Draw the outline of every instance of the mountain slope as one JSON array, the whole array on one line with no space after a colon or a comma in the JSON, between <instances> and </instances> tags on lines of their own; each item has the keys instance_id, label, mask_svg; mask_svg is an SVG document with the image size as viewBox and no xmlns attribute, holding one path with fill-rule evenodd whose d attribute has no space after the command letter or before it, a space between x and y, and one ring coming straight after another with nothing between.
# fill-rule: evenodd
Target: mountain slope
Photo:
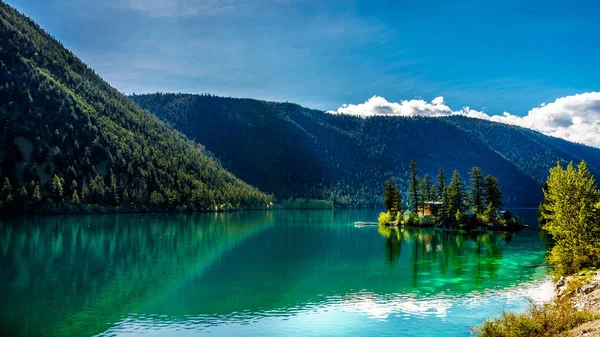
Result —
<instances>
[{"instance_id":1,"label":"mountain slope","mask_svg":"<svg viewBox=\"0 0 600 337\"><path fill-rule=\"evenodd\" d=\"M245 183L224 169L196 145L132 102L104 81L70 52L33 22L6 4L0 2L0 112L0 206L3 212L19 212L35 210L113 210L117 209L136 210L209 210L229 208L264 208L272 199Z\"/></svg>"},{"instance_id":2,"label":"mountain slope","mask_svg":"<svg viewBox=\"0 0 600 337\"><path fill-rule=\"evenodd\" d=\"M421 174L428 173L435 177L439 168L444 166L448 179L454 169L458 169L466 180L469 167L476 166L500 179L507 204L537 206L541 198L541 187L550 167L559 162L586 159L595 172L600 172L600 150L550 137L527 129L481 120L459 117L432 118L418 117L376 117L364 119L350 116L331 115L324 112L304 108L296 104L268 102L256 100L217 97L209 95L168 94L130 95L133 101L205 146L211 151L233 172L246 181L281 198L292 196L327 198L334 199L338 205L358 206L363 205L379 205L382 185L388 176L394 175L403 189L407 187L408 165L411 160L416 160Z\"/></svg>"}]
</instances>

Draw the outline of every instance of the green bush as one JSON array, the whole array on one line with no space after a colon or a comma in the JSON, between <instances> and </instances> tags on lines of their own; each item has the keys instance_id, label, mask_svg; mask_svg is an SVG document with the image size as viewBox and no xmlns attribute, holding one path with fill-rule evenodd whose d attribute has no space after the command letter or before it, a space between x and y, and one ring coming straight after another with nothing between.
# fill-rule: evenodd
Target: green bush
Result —
<instances>
[{"instance_id":1,"label":"green bush","mask_svg":"<svg viewBox=\"0 0 600 337\"><path fill-rule=\"evenodd\" d=\"M383 212L379 214L378 221L379 225L387 225L391 223L393 221L391 213L389 211L387 212Z\"/></svg>"},{"instance_id":2,"label":"green bush","mask_svg":"<svg viewBox=\"0 0 600 337\"><path fill-rule=\"evenodd\" d=\"M544 337L556 336L575 327L588 321L596 319L598 315L585 310L581 311L576 309L568 298L552 302L542 305L531 304L528 311L521 314L517 314L507 311L503 312L499 318L494 318L473 329L477 337Z\"/></svg>"}]
</instances>

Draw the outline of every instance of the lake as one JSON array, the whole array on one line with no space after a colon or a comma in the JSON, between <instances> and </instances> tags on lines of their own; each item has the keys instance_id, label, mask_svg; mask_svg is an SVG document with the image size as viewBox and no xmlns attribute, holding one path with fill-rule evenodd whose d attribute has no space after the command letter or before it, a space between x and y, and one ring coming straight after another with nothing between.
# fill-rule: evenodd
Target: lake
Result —
<instances>
[{"instance_id":1,"label":"lake","mask_svg":"<svg viewBox=\"0 0 600 337\"><path fill-rule=\"evenodd\" d=\"M0 331L3 336L226 336L367 336L470 336L470 327L506 309L523 311L529 299L544 300L550 298L554 289L546 274L543 258L549 241L535 226L535 210L515 210L532 227L517 233L479 233L467 234L429 229L381 229L376 226L355 228L354 221L374 221L379 213L374 210L326 211L278 211L175 215L106 215L0 218Z\"/></svg>"}]
</instances>

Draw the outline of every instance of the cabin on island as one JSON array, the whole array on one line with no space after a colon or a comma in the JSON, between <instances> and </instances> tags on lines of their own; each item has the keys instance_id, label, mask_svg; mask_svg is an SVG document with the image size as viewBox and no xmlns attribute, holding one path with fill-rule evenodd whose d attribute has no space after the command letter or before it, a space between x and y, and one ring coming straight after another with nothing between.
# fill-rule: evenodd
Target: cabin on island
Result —
<instances>
[{"instance_id":1,"label":"cabin on island","mask_svg":"<svg viewBox=\"0 0 600 337\"><path fill-rule=\"evenodd\" d=\"M443 204L443 202L437 201L426 201L423 206L419 206L418 213L424 216L439 216L440 209L442 208Z\"/></svg>"}]
</instances>

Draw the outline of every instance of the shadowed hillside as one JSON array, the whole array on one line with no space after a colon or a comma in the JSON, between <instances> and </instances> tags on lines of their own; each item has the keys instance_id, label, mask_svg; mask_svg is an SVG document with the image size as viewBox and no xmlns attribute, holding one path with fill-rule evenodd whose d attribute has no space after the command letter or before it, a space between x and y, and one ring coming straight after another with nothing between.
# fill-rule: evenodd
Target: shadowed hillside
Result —
<instances>
[{"instance_id":1,"label":"shadowed hillside","mask_svg":"<svg viewBox=\"0 0 600 337\"><path fill-rule=\"evenodd\" d=\"M0 2L0 112L0 211L7 213L18 212L73 211L208 210L238 208L265 208L270 202L270 197L251 187L222 168L219 163L205 154L201 148L147 112L138 107L103 80L75 56L33 22L6 4Z\"/></svg>"},{"instance_id":2,"label":"shadowed hillside","mask_svg":"<svg viewBox=\"0 0 600 337\"><path fill-rule=\"evenodd\" d=\"M596 173L600 165L600 150L554 138L526 129L482 120L460 117L429 118L421 117L375 117L364 119L351 116L332 115L324 112L305 108L295 104L270 102L248 99L226 98L206 95L172 94L130 95L132 100L203 145L217 156L227 168L246 181L281 198L292 196L333 199L338 206L380 205L382 183L393 174L403 189L407 187L408 165L411 160L416 160L421 175L427 173L435 177L439 168L444 166L447 176L457 168L466 179L469 167L478 166L484 171L499 178L506 204L537 206L541 199L540 188L548 173L548 169L558 162L586 159Z\"/></svg>"}]
</instances>

